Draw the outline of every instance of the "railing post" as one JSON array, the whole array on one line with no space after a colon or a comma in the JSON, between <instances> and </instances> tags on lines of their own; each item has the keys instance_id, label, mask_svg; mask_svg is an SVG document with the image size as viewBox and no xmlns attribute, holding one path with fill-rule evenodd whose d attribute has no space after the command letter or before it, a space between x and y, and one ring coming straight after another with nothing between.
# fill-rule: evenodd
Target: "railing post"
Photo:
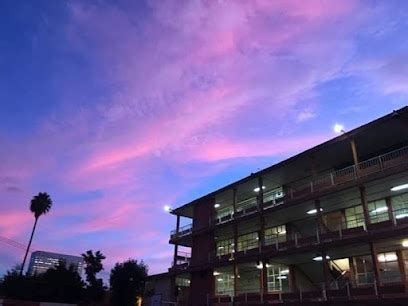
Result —
<instances>
[{"instance_id":1,"label":"railing post","mask_svg":"<svg viewBox=\"0 0 408 306\"><path fill-rule=\"evenodd\" d=\"M276 235L276 240L275 244L276 246L276 250L279 250L279 246L278 235Z\"/></svg>"},{"instance_id":2,"label":"railing post","mask_svg":"<svg viewBox=\"0 0 408 306\"><path fill-rule=\"evenodd\" d=\"M316 231L317 243L320 244L320 239L319 230L317 227Z\"/></svg>"},{"instance_id":3,"label":"railing post","mask_svg":"<svg viewBox=\"0 0 408 306\"><path fill-rule=\"evenodd\" d=\"M351 298L350 289L350 285L348 281L346 284L347 294L349 301Z\"/></svg>"},{"instance_id":4,"label":"railing post","mask_svg":"<svg viewBox=\"0 0 408 306\"><path fill-rule=\"evenodd\" d=\"M340 223L339 228L339 238L342 239L342 226Z\"/></svg>"},{"instance_id":5,"label":"railing post","mask_svg":"<svg viewBox=\"0 0 408 306\"><path fill-rule=\"evenodd\" d=\"M330 173L331 185L334 185L334 179L333 172Z\"/></svg>"},{"instance_id":6,"label":"railing post","mask_svg":"<svg viewBox=\"0 0 408 306\"><path fill-rule=\"evenodd\" d=\"M310 188L312 194L314 192L314 188L313 181L310 181Z\"/></svg>"},{"instance_id":7,"label":"railing post","mask_svg":"<svg viewBox=\"0 0 408 306\"><path fill-rule=\"evenodd\" d=\"M378 291L377 282L378 281L374 280L374 288L376 297L378 297Z\"/></svg>"},{"instance_id":8,"label":"railing post","mask_svg":"<svg viewBox=\"0 0 408 306\"><path fill-rule=\"evenodd\" d=\"M297 232L295 232L295 237L294 235L295 241L295 246L298 247L298 241L297 236Z\"/></svg>"}]
</instances>

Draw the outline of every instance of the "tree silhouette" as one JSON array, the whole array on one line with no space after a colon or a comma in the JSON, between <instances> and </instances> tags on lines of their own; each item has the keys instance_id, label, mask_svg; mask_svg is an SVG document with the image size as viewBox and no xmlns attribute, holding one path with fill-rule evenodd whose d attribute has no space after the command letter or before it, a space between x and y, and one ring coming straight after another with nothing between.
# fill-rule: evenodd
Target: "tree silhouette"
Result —
<instances>
[{"instance_id":1,"label":"tree silhouette","mask_svg":"<svg viewBox=\"0 0 408 306\"><path fill-rule=\"evenodd\" d=\"M85 266L86 279L88 283L87 290L87 299L91 301L97 301L102 299L105 289L102 279L97 279L96 274L103 270L103 266L102 262L106 257L99 251L93 252L91 249L86 252L80 255L84 258Z\"/></svg>"},{"instance_id":2,"label":"tree silhouette","mask_svg":"<svg viewBox=\"0 0 408 306\"><path fill-rule=\"evenodd\" d=\"M25 264L29 251L37 224L38 220L40 216L45 214L48 213L52 206L52 201L50 197L47 193L43 193L41 192L37 194L39 195L34 196L32 200L31 199L30 211L34 214L35 220L34 224L30 238L29 243L27 247L23 262L21 268L20 272L20 276L22 276Z\"/></svg>"},{"instance_id":3,"label":"tree silhouette","mask_svg":"<svg viewBox=\"0 0 408 306\"><path fill-rule=\"evenodd\" d=\"M136 305L137 296L142 296L144 291L145 282L148 270L148 266L142 261L138 264L137 260L130 259L122 263L116 263L110 274L111 300L111 305L116 306L127 306Z\"/></svg>"}]
</instances>

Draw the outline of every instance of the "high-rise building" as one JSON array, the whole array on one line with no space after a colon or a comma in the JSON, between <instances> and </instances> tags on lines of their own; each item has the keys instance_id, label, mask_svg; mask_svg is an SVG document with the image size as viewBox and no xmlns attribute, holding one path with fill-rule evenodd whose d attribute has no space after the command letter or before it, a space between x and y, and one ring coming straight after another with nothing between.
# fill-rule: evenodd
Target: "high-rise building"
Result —
<instances>
[{"instance_id":1,"label":"high-rise building","mask_svg":"<svg viewBox=\"0 0 408 306\"><path fill-rule=\"evenodd\" d=\"M170 211L177 216L176 229L171 233L170 242L175 245L173 265L169 270L174 294L182 297L187 305L265 305L290 302L300 305L336 302L340 305L374 305L381 303L408 302L408 106L351 131L337 130L339 136L306 151ZM181 222L189 219L191 224L180 226Z\"/></svg>"},{"instance_id":2,"label":"high-rise building","mask_svg":"<svg viewBox=\"0 0 408 306\"><path fill-rule=\"evenodd\" d=\"M74 266L77 272L81 275L84 264L83 258L79 256L75 256L50 252L42 251L36 251L32 252L29 264L28 270L28 274L31 275L40 274L45 272L49 269L56 266L61 260L65 263L67 267Z\"/></svg>"}]
</instances>

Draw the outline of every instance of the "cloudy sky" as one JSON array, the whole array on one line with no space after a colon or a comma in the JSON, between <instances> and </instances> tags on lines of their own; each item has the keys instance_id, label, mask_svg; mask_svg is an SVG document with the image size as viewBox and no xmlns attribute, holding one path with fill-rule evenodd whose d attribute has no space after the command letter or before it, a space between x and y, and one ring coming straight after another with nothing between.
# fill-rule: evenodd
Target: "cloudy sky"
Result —
<instances>
[{"instance_id":1,"label":"cloudy sky","mask_svg":"<svg viewBox=\"0 0 408 306\"><path fill-rule=\"evenodd\" d=\"M175 218L163 212L163 205L179 205L303 150L333 137L332 126L338 121L350 129L406 105L408 96L408 1L357 1L287 0L216 1L202 0L100 1L0 0L0 274L21 261L34 219L28 208L31 197L40 191L48 191L54 202L51 212L40 219L32 249L78 254L89 249L100 250L107 256L107 270L116 262L130 258L145 259L152 273L165 271L171 262L172 247L168 245L169 232L175 225Z\"/></svg>"}]
</instances>

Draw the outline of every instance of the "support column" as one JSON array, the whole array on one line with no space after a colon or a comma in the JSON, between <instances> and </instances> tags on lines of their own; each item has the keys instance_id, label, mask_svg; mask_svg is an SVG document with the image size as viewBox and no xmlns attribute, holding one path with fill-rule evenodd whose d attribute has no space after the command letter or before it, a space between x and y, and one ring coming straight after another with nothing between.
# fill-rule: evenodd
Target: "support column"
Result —
<instances>
[{"instance_id":1,"label":"support column","mask_svg":"<svg viewBox=\"0 0 408 306\"><path fill-rule=\"evenodd\" d=\"M288 266L289 270L289 276L288 274L289 280L289 285L291 292L297 292L298 290L298 288L296 280L296 273L295 264L294 266L293 264Z\"/></svg>"},{"instance_id":2,"label":"support column","mask_svg":"<svg viewBox=\"0 0 408 306\"><path fill-rule=\"evenodd\" d=\"M352 151L353 159L355 165L359 164L358 163L358 157L355 141L356 140L352 139L351 138L350 143Z\"/></svg>"},{"instance_id":3,"label":"support column","mask_svg":"<svg viewBox=\"0 0 408 306\"><path fill-rule=\"evenodd\" d=\"M373 242L369 242L370 249L370 253L372 258L374 275L375 276L375 280L377 284L377 286L380 286L381 284L379 272L379 265L377 255L377 253L374 245Z\"/></svg>"},{"instance_id":4,"label":"support column","mask_svg":"<svg viewBox=\"0 0 408 306\"><path fill-rule=\"evenodd\" d=\"M329 266L327 258L326 259L327 254L325 249L323 249L321 253L322 255L322 259L323 275L325 288L326 290L330 288L330 282L329 278L330 278Z\"/></svg>"},{"instance_id":5,"label":"support column","mask_svg":"<svg viewBox=\"0 0 408 306\"><path fill-rule=\"evenodd\" d=\"M233 267L234 271L234 295L235 297L238 296L238 285L239 279L238 275L239 276L238 266L235 262Z\"/></svg>"},{"instance_id":6,"label":"support column","mask_svg":"<svg viewBox=\"0 0 408 306\"><path fill-rule=\"evenodd\" d=\"M178 245L176 242L174 246L174 251L173 266L176 266L177 260L178 249ZM178 236L180 225L180 217L181 216L177 215L176 228L176 237Z\"/></svg>"},{"instance_id":7,"label":"support column","mask_svg":"<svg viewBox=\"0 0 408 306\"><path fill-rule=\"evenodd\" d=\"M258 185L259 191L257 199L258 209L259 211L263 210L263 181L262 176L259 176L258 179Z\"/></svg>"},{"instance_id":8,"label":"support column","mask_svg":"<svg viewBox=\"0 0 408 306\"><path fill-rule=\"evenodd\" d=\"M357 282L356 277L355 278L356 273L354 263L354 261L352 257L350 257L348 258L349 264L349 268L350 268L349 272L350 276L350 280L353 287L355 287Z\"/></svg>"},{"instance_id":9,"label":"support column","mask_svg":"<svg viewBox=\"0 0 408 306\"><path fill-rule=\"evenodd\" d=\"M366 193L366 190L364 186L360 186L359 188L361 201L362 203L364 216L366 227L371 223L370 221L368 205Z\"/></svg>"},{"instance_id":10,"label":"support column","mask_svg":"<svg viewBox=\"0 0 408 306\"><path fill-rule=\"evenodd\" d=\"M265 234L264 236L265 228L265 220L263 212L263 190L262 188L263 184L263 180L261 176L259 176L258 179L258 185L260 189L259 191L258 198L258 208L260 212L260 229L258 234L259 236L259 252L262 252L262 247L265 246Z\"/></svg>"},{"instance_id":11,"label":"support column","mask_svg":"<svg viewBox=\"0 0 408 306\"><path fill-rule=\"evenodd\" d=\"M268 292L267 272L266 261L265 263L264 261L263 266L261 273L262 285L261 290L261 294L262 294L266 295Z\"/></svg>"},{"instance_id":12,"label":"support column","mask_svg":"<svg viewBox=\"0 0 408 306\"><path fill-rule=\"evenodd\" d=\"M393 210L391 199L391 197L388 197L385 199L388 210L389 221L390 220L391 220L393 225L396 225L396 221Z\"/></svg>"},{"instance_id":13,"label":"support column","mask_svg":"<svg viewBox=\"0 0 408 306\"><path fill-rule=\"evenodd\" d=\"M238 226L235 219L234 221L233 219L233 232L234 250L234 256L237 252L238 248ZM235 187L233 190L233 205L234 215L236 212L237 194L237 190Z\"/></svg>"},{"instance_id":14,"label":"support column","mask_svg":"<svg viewBox=\"0 0 408 306\"><path fill-rule=\"evenodd\" d=\"M406 286L407 284L407 274L406 274L408 271L406 271L405 266L404 258L401 250L397 250L396 252L398 259L398 264L401 276L401 280L404 285ZM407 291L407 288L406 289Z\"/></svg>"},{"instance_id":15,"label":"support column","mask_svg":"<svg viewBox=\"0 0 408 306\"><path fill-rule=\"evenodd\" d=\"M319 233L324 233L325 229L325 227L323 221L322 213L321 208L320 201L321 200L317 199L315 201L315 208L317 212L316 214L317 218L318 227Z\"/></svg>"}]
</instances>

